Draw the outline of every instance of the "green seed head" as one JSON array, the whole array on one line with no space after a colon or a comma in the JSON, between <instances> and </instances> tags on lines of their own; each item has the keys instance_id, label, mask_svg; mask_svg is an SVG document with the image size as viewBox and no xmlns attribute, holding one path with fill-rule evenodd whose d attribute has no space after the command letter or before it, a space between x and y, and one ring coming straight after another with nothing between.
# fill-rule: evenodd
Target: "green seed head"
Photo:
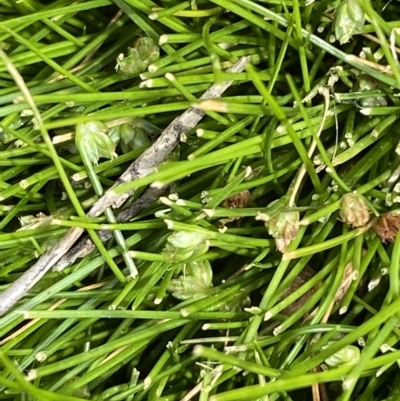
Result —
<instances>
[{"instance_id":1,"label":"green seed head","mask_svg":"<svg viewBox=\"0 0 400 401\"><path fill-rule=\"evenodd\" d=\"M103 123L99 121L92 121L86 123L78 124L76 130L75 143L80 153L86 153L93 164L97 165L100 158L112 159L118 156L115 152L116 145L109 136L108 127Z\"/></svg>"},{"instance_id":2,"label":"green seed head","mask_svg":"<svg viewBox=\"0 0 400 401\"><path fill-rule=\"evenodd\" d=\"M115 145L116 146L118 146L119 143L121 138L121 125L119 125L109 128L109 132L108 135L112 141Z\"/></svg>"},{"instance_id":3,"label":"green seed head","mask_svg":"<svg viewBox=\"0 0 400 401\"><path fill-rule=\"evenodd\" d=\"M121 150L125 153L134 150L142 148L146 148L150 146L151 142L145 130L138 126L133 125L128 123L121 125L120 136L121 139L120 144Z\"/></svg>"},{"instance_id":4,"label":"green seed head","mask_svg":"<svg viewBox=\"0 0 400 401\"><path fill-rule=\"evenodd\" d=\"M177 231L170 235L167 240L167 244L163 251L163 255L167 258L176 262L188 260L190 258L206 253L208 249L209 245L207 238L203 235L197 233L181 231Z\"/></svg>"},{"instance_id":5,"label":"green seed head","mask_svg":"<svg viewBox=\"0 0 400 401\"><path fill-rule=\"evenodd\" d=\"M110 128L109 132L109 136L116 146L120 146L122 152L126 153L130 151L142 148L147 148L152 144L149 136L159 134L161 130L158 127L143 119L137 118L132 118L129 122Z\"/></svg>"},{"instance_id":6,"label":"green seed head","mask_svg":"<svg viewBox=\"0 0 400 401\"><path fill-rule=\"evenodd\" d=\"M160 53L159 48L151 38L147 37L143 37L137 40L133 48L128 48L128 52L127 56L120 54L117 59L116 70L122 75L129 77L136 77L141 73L147 70L148 65L153 63L158 60Z\"/></svg>"},{"instance_id":7,"label":"green seed head","mask_svg":"<svg viewBox=\"0 0 400 401\"><path fill-rule=\"evenodd\" d=\"M183 273L179 278L171 280L168 286L168 290L173 293L173 297L183 300L196 296L205 296L209 294L212 287L212 281L213 275L211 265L206 259L205 261L195 261L186 264L183 269Z\"/></svg>"},{"instance_id":8,"label":"green seed head","mask_svg":"<svg viewBox=\"0 0 400 401\"><path fill-rule=\"evenodd\" d=\"M357 347L352 345L348 345L332 355L325 360L325 363L330 367L334 368L345 365L352 365L357 363L360 357L360 351ZM328 348L329 344L328 345L322 348Z\"/></svg>"},{"instance_id":9,"label":"green seed head","mask_svg":"<svg viewBox=\"0 0 400 401\"><path fill-rule=\"evenodd\" d=\"M360 5L359 0L344 0L339 7L335 20L334 24L335 36L337 40L339 40L340 44L344 44L348 42L352 37L355 33L359 33L361 32L365 22L365 16L363 11Z\"/></svg>"},{"instance_id":10,"label":"green seed head","mask_svg":"<svg viewBox=\"0 0 400 401\"><path fill-rule=\"evenodd\" d=\"M300 216L298 211L289 211L287 212L281 212L274 216L269 220L265 224L267 228L270 235L275 238L275 242L278 250L284 253L291 242L291 241L295 239L298 233Z\"/></svg>"}]
</instances>

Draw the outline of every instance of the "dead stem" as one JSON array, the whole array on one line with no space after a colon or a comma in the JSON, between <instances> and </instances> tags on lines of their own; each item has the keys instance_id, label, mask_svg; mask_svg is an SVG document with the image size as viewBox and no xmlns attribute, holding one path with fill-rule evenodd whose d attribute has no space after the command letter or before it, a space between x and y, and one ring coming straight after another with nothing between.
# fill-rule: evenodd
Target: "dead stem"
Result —
<instances>
[{"instance_id":1,"label":"dead stem","mask_svg":"<svg viewBox=\"0 0 400 401\"><path fill-rule=\"evenodd\" d=\"M166 186L161 189L151 188L147 189L141 197L129 206L117 214L116 219L119 224L128 221L147 208L165 192L170 186ZM94 244L88 236L80 240L78 244L68 251L60 260L54 268L55 271L61 271L66 267L74 263L78 258L82 258L89 254L94 248ZM112 238L112 232L107 230L99 230L97 233L101 241L105 242Z\"/></svg>"}]
</instances>

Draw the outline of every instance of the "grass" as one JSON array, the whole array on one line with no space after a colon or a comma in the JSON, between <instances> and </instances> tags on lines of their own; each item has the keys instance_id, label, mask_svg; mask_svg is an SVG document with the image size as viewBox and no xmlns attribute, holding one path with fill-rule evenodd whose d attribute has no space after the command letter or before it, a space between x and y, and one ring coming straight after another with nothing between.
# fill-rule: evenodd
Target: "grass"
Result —
<instances>
[{"instance_id":1,"label":"grass","mask_svg":"<svg viewBox=\"0 0 400 401\"><path fill-rule=\"evenodd\" d=\"M149 401L334 401L392 401L400 399L399 380L400 229L400 158L398 132L400 73L398 60L400 16L396 2L373 0L262 0L177 0L7 1L0 6L0 399L20 401L46 400Z\"/></svg>"}]
</instances>

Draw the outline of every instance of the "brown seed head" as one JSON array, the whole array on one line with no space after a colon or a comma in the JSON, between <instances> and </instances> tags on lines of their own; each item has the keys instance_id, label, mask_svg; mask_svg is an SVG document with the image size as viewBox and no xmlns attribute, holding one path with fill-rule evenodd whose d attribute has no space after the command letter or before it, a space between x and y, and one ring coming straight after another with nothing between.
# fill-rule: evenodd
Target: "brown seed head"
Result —
<instances>
[{"instance_id":1,"label":"brown seed head","mask_svg":"<svg viewBox=\"0 0 400 401\"><path fill-rule=\"evenodd\" d=\"M250 201L251 196L249 190L245 190L228 198L222 202L222 206L226 208L241 208L247 206Z\"/></svg>"},{"instance_id":2,"label":"brown seed head","mask_svg":"<svg viewBox=\"0 0 400 401\"><path fill-rule=\"evenodd\" d=\"M377 219L373 225L373 228L380 238L383 243L389 242L393 242L400 228L400 210L396 210L383 215L382 215Z\"/></svg>"}]
</instances>

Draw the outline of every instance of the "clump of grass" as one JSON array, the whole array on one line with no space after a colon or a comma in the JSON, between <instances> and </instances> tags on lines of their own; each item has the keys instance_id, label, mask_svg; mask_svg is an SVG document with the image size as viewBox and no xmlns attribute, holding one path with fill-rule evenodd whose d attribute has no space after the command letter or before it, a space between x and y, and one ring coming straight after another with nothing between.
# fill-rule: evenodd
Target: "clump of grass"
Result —
<instances>
[{"instance_id":1,"label":"clump of grass","mask_svg":"<svg viewBox=\"0 0 400 401\"><path fill-rule=\"evenodd\" d=\"M182 401L299 400L397 400L400 396L396 381L399 375L400 241L399 227L400 157L398 130L400 71L398 66L400 17L395 2L348 0L327 1L179 0L95 0L83 2L3 2L0 6L0 398L14 400Z\"/></svg>"}]
</instances>

